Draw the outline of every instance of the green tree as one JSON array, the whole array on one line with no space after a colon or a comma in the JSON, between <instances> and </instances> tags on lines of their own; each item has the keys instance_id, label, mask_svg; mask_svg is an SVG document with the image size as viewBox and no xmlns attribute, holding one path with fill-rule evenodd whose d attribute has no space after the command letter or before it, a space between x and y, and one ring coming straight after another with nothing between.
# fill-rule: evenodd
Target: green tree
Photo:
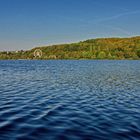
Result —
<instances>
[{"instance_id":1,"label":"green tree","mask_svg":"<svg viewBox=\"0 0 140 140\"><path fill-rule=\"evenodd\" d=\"M137 55L140 59L140 50L137 50Z\"/></svg>"},{"instance_id":2,"label":"green tree","mask_svg":"<svg viewBox=\"0 0 140 140\"><path fill-rule=\"evenodd\" d=\"M102 59L106 58L106 53L104 51L100 51L102 52L99 52L97 57L98 59Z\"/></svg>"}]
</instances>

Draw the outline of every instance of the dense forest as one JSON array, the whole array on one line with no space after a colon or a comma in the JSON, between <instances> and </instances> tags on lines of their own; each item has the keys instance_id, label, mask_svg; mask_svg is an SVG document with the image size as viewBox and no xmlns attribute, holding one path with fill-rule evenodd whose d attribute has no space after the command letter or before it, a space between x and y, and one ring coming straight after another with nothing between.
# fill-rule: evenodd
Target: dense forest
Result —
<instances>
[{"instance_id":1,"label":"dense forest","mask_svg":"<svg viewBox=\"0 0 140 140\"><path fill-rule=\"evenodd\" d=\"M0 52L0 59L140 59L140 36L136 37L126 38L106 38L90 39L85 41L77 42L79 43L63 44L49 46L37 47L27 51L22 51ZM41 51L41 55L35 55L34 51L39 50Z\"/></svg>"}]
</instances>

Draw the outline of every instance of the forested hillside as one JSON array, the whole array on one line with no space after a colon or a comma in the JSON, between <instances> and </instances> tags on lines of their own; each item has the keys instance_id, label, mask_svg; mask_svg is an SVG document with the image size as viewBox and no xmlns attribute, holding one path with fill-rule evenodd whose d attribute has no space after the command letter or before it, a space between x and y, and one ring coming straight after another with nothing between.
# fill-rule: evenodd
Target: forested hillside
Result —
<instances>
[{"instance_id":1,"label":"forested hillside","mask_svg":"<svg viewBox=\"0 0 140 140\"><path fill-rule=\"evenodd\" d=\"M5 52L0 52L0 59L140 59L140 37L133 37L131 38L106 38L90 39L85 41L77 42L79 43L65 44L61 44L57 45L49 46L38 47L28 51ZM34 52L37 48L38 49L42 51L42 53L41 57L34 56Z\"/></svg>"}]
</instances>

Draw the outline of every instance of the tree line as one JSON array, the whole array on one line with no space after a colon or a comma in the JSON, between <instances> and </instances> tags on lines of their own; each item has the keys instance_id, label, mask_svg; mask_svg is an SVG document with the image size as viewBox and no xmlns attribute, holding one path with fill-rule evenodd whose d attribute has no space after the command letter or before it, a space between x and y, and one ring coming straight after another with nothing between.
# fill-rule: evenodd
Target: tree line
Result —
<instances>
[{"instance_id":1,"label":"tree line","mask_svg":"<svg viewBox=\"0 0 140 140\"><path fill-rule=\"evenodd\" d=\"M0 59L47 59L45 60L52 59L116 59L120 60L125 59L140 59L140 37L138 36L139 37L123 38L106 38L90 39L85 41L81 41L77 43L65 44L63 44L48 46L37 47L32 49L28 51L8 52L0 52ZM42 52L42 56L40 57L36 57L34 56L34 52L36 49L40 49Z\"/></svg>"}]
</instances>

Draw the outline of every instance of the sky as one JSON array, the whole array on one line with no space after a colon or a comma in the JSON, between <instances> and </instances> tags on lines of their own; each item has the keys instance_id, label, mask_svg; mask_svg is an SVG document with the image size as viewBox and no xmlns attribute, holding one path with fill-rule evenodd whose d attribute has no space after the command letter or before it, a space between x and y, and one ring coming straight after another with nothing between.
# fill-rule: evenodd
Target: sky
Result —
<instances>
[{"instance_id":1,"label":"sky","mask_svg":"<svg viewBox=\"0 0 140 140\"><path fill-rule=\"evenodd\" d=\"M121 37L140 36L140 0L0 0L0 51L23 50L27 50L39 46L44 46L48 45L65 43L76 42L93 38L112 37Z\"/></svg>"}]
</instances>

